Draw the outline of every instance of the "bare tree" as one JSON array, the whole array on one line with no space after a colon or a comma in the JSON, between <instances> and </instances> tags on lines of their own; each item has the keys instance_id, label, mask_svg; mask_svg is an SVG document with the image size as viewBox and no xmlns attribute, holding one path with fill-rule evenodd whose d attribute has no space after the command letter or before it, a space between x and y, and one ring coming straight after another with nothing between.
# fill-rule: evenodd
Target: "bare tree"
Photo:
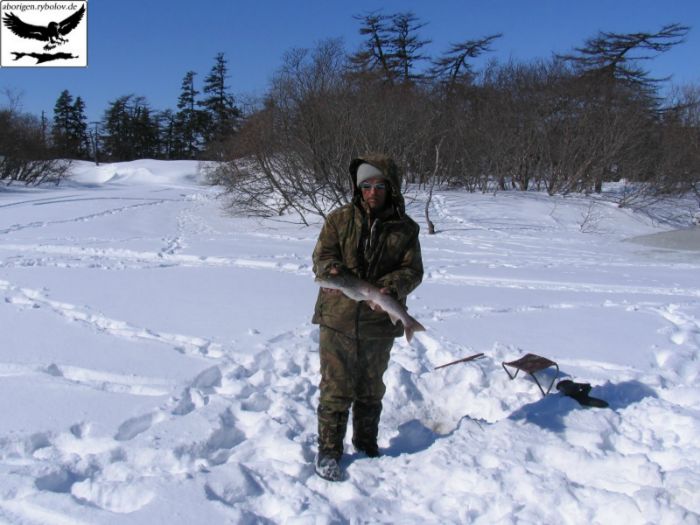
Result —
<instances>
[{"instance_id":1,"label":"bare tree","mask_svg":"<svg viewBox=\"0 0 700 525\"><path fill-rule=\"evenodd\" d=\"M658 175L654 180L654 188L658 193L675 195L693 192L700 197L700 86L688 86L681 90L677 90L669 105L663 112L659 127Z\"/></svg>"},{"instance_id":2,"label":"bare tree","mask_svg":"<svg viewBox=\"0 0 700 525\"><path fill-rule=\"evenodd\" d=\"M282 67L276 75L262 110L249 117L237 136L230 142L229 161L216 167L210 175L213 180L226 186L233 206L246 212L264 215L279 215L293 210L304 224L308 214L324 215L329 208L348 199L350 186L346 171L357 141L354 129L362 125L359 119L354 122L350 109L354 104L348 101L348 90L344 88L345 54L339 41L331 40L322 43L312 51L301 49L287 53Z\"/></svg>"},{"instance_id":3,"label":"bare tree","mask_svg":"<svg viewBox=\"0 0 700 525\"><path fill-rule=\"evenodd\" d=\"M479 132L478 139L481 143L483 174L478 185L482 191L489 191L491 182L496 181L496 189L503 190L512 189L527 190L541 168L543 133L551 119L553 110L552 87L559 73L552 65L543 62L528 64L512 62L502 65L494 64L485 71L476 119Z\"/></svg>"},{"instance_id":4,"label":"bare tree","mask_svg":"<svg viewBox=\"0 0 700 525\"><path fill-rule=\"evenodd\" d=\"M378 150L393 156L405 168L406 180L427 190L426 221L433 227L429 214L433 191L440 186L477 191L545 189L549 194L601 191L603 181L626 179L630 182L620 194L620 205L631 205L650 196L696 190L700 123L697 119L697 106L690 96L663 107L658 97L658 85L636 64L651 57L644 53L662 52L682 41L688 28L674 24L656 33L615 34L603 33L578 50L580 54L527 62L490 63L479 71L469 61L489 50L500 34L458 43L433 62L428 76L421 78L418 68L426 41L416 37L423 25L411 14L386 15L373 13L355 18L363 23L359 32L367 37L363 49L348 56L339 41L325 41L314 48L287 52L260 107L250 113L237 136L224 144L225 162L210 170L211 179L225 185L232 205L249 213L268 215L295 213L303 223L310 214L324 215L330 208L347 201L353 195L346 167L353 156Z\"/></svg>"},{"instance_id":5,"label":"bare tree","mask_svg":"<svg viewBox=\"0 0 700 525\"><path fill-rule=\"evenodd\" d=\"M51 158L50 151L42 139L42 127L40 122L37 118L30 115L19 113L13 109L0 109L0 181L7 185L18 183L34 185L49 182L58 183L66 175L70 162Z\"/></svg>"},{"instance_id":6,"label":"bare tree","mask_svg":"<svg viewBox=\"0 0 700 525\"><path fill-rule=\"evenodd\" d=\"M437 182L437 174L440 164L440 149L442 144L442 140L435 148L435 155L434 170L429 187L428 195L425 206L425 217L428 228L428 233L433 236L436 232L435 226L430 217L429 211L432 200L434 189Z\"/></svg>"},{"instance_id":7,"label":"bare tree","mask_svg":"<svg viewBox=\"0 0 700 525\"><path fill-rule=\"evenodd\" d=\"M587 105L595 107L595 111L599 115L601 128L618 118L618 114L632 104L652 117L658 108L657 85L662 79L651 78L648 72L640 66L640 62L652 59L658 54L668 51L685 40L690 28L676 23L664 26L657 32L622 33L601 32L597 37L587 40L584 46L576 49L576 54L560 55L560 58L572 64L579 74L579 79L587 88ZM596 192L602 192L602 182L634 156L626 159L615 159L594 174L593 187ZM604 141L603 146L610 144ZM620 148L627 151L631 148ZM603 156L610 152L602 152Z\"/></svg>"}]
</instances>

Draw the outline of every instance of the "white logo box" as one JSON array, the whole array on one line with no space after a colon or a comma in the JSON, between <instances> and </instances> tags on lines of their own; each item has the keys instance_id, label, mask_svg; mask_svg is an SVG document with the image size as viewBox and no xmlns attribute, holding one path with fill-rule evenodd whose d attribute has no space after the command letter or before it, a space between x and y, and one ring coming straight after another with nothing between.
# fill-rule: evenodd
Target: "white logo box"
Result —
<instances>
[{"instance_id":1,"label":"white logo box","mask_svg":"<svg viewBox=\"0 0 700 525\"><path fill-rule=\"evenodd\" d=\"M41 1L19 0L1 0L0 5L0 67L87 67L88 6L85 0L63 0Z\"/></svg>"}]
</instances>

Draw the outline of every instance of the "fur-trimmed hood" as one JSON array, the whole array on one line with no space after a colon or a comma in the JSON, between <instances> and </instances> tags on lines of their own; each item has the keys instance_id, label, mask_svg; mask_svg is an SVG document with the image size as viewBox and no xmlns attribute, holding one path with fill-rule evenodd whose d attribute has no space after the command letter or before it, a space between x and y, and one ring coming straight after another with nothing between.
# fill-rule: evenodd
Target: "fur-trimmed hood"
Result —
<instances>
[{"instance_id":1,"label":"fur-trimmed hood","mask_svg":"<svg viewBox=\"0 0 700 525\"><path fill-rule=\"evenodd\" d=\"M359 166L363 163L368 163L380 170L384 175L389 183L388 205L393 206L397 214L402 218L405 214L405 203L401 191L401 171L394 161L389 156L382 154L367 154L352 160L349 166L350 181L353 189L353 202L362 208L362 196L361 191L357 186L357 171Z\"/></svg>"}]
</instances>

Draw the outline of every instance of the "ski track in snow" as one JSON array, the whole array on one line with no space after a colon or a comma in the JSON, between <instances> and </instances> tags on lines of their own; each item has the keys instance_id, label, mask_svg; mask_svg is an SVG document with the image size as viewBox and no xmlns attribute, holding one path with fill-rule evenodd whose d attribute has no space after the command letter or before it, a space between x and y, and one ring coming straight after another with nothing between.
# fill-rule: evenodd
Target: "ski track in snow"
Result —
<instances>
[{"instance_id":1,"label":"ski track in snow","mask_svg":"<svg viewBox=\"0 0 700 525\"><path fill-rule=\"evenodd\" d=\"M132 211L141 208L151 206L161 205L169 201L167 200L153 200L155 201L115 208L99 212L71 218L63 220L43 221L39 221L22 224L14 224L7 228L0 229L0 235L18 232L27 229L44 228L49 226L70 224L71 223L84 222L108 216ZM58 203L75 202L75 200L49 200L40 204L45 205ZM93 199L84 199L92 201Z\"/></svg>"},{"instance_id":2,"label":"ski track in snow","mask_svg":"<svg viewBox=\"0 0 700 525\"><path fill-rule=\"evenodd\" d=\"M147 328L134 326L124 321L109 318L98 313L92 312L90 308L81 308L75 305L49 299L42 291L16 287L5 281L0 281L0 291L6 292L5 302L27 308L47 308L70 321L81 323L92 329L112 335L129 339L138 340L154 341L168 345L184 353L216 357L221 355L221 350L219 346L203 338L178 334L172 334L154 331Z\"/></svg>"},{"instance_id":3,"label":"ski track in snow","mask_svg":"<svg viewBox=\"0 0 700 525\"><path fill-rule=\"evenodd\" d=\"M530 379L508 380L500 364L523 352L520 348L495 342L483 360L433 373L434 366L479 350L429 332L417 334L412 348L402 339L396 342L386 380L388 388L380 433L383 458L368 460L353 452L346 437L346 483L332 485L313 475L318 377L318 329L307 322L292 330L263 335L254 330L245 335L246 347L221 343L202 335L168 333L102 315L96 306L64 303L44 287L26 288L0 278L0 294L6 305L21 310L42 309L88 330L127 340L155 342L211 363L181 384L165 378L124 375L55 362L38 366L0 362L0 378L38 377L75 388L159 399L156 407L123 420L110 436L95 431L90 421L78 421L64 430L0 436L0 469L6 480L0 493L0 520L22 523L79 523L77 507L84 509L86 523L118 523L121 515L144 512L172 485L180 491L195 490L227 521L246 523L284 522L347 523L366 522L369 515L384 523L573 523L584 514L591 523L613 523L621 513L632 523L698 523L700 485L697 438L700 429L698 388L700 333L700 288L625 285L469 275L436 261L461 256L426 242L426 284L562 292L569 294L566 301L498 307L489 304L416 310L418 320L470 319L520 314L599 307L642 311L663 323L668 344L653 350L656 369L581 359L560 359L560 366L603 370L621 380L595 385L593 393L610 400L613 411L578 410L575 401L555 395L542 399ZM192 193L177 199L155 199L70 218L15 224L0 230L0 268L90 268L113 271L179 266L189 268L232 267L312 276L309 255L231 257L186 253L196 237L218 233L198 212L217 205ZM28 231L101 219L166 205L179 205L174 232L160 238L161 250L79 246L59 242L27 243L25 237L8 239ZM509 224L484 226L464 220L444 196L433 197L440 222L508 237ZM72 194L0 205L12 209L94 200ZM248 237L299 243L309 252L314 236L303 238L255 231ZM509 255L481 244L479 260ZM565 265L576 259L559 261L553 255L549 264ZM599 302L591 301L590 293L609 296ZM425 486L442 486L442 490L420 490ZM438 241L459 237L449 232Z\"/></svg>"}]
</instances>

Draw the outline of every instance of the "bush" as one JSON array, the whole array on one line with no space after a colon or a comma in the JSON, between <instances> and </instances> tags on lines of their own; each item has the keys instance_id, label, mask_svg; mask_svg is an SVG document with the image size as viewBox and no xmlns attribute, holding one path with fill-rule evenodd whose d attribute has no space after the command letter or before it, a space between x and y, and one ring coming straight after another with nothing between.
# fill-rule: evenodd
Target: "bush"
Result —
<instances>
[{"instance_id":1,"label":"bush","mask_svg":"<svg viewBox=\"0 0 700 525\"><path fill-rule=\"evenodd\" d=\"M62 160L53 159L45 142L42 127L34 116L19 114L11 110L3 109L0 112L0 181L7 185L17 182L29 185L35 185L47 182L58 183L66 175L70 162Z\"/></svg>"}]
</instances>

